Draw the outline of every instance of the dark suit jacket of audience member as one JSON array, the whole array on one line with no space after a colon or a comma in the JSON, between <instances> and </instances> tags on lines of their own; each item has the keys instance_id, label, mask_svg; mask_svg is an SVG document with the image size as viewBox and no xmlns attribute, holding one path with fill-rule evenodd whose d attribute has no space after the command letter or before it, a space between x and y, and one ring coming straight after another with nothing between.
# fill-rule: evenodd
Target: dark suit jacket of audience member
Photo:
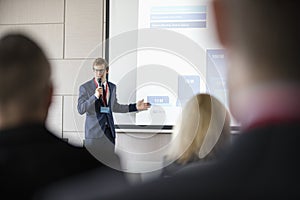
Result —
<instances>
[{"instance_id":1,"label":"dark suit jacket of audience member","mask_svg":"<svg viewBox=\"0 0 300 200\"><path fill-rule=\"evenodd\" d=\"M116 193L123 191L131 186L125 178L125 174L121 171L116 172L112 173L111 171L100 169L95 169L83 174L77 176L73 176L70 178L64 179L48 186L37 192L32 200L75 200L79 199L86 200L92 199L96 200L104 198L111 194Z\"/></svg>"},{"instance_id":2,"label":"dark suit jacket of audience member","mask_svg":"<svg viewBox=\"0 0 300 200\"><path fill-rule=\"evenodd\" d=\"M78 147L73 147L55 136L51 133L41 124L31 124L0 131L0 176L1 178L0 193L2 197L9 197L9 199L26 199L30 197L34 191L54 181L88 170L104 166L91 155L89 153L86 149Z\"/></svg>"},{"instance_id":3,"label":"dark suit jacket of audience member","mask_svg":"<svg viewBox=\"0 0 300 200\"><path fill-rule=\"evenodd\" d=\"M227 151L230 146L232 142L228 142L226 145L224 141L222 145L217 143L211 152L203 158L200 159L197 155L194 155L191 160L184 164L178 163L176 160L170 164L169 165L170 161L168 161L167 156L164 156L163 161L163 166L164 166L161 171L161 177L165 178L170 177L175 175L179 172L188 168L191 166L197 165L199 166L208 162L211 163L216 161L220 159L226 155ZM225 134L222 134L221 137L225 137ZM231 140L233 139L231 134Z\"/></svg>"},{"instance_id":4,"label":"dark suit jacket of audience member","mask_svg":"<svg viewBox=\"0 0 300 200\"><path fill-rule=\"evenodd\" d=\"M300 123L293 123L295 124L277 125L253 129L243 133L237 139L228 153L227 157L215 163L200 164L200 166L194 165L185 168L175 176L150 182L130 189L125 192L117 194L112 194L109 199L128 199L132 200L149 199L229 199L242 199L262 197L272 197L285 199L292 197L300 198L300 164L299 159Z\"/></svg>"},{"instance_id":5,"label":"dark suit jacket of audience member","mask_svg":"<svg viewBox=\"0 0 300 200\"><path fill-rule=\"evenodd\" d=\"M200 158L195 156L192 160L185 164L178 163L176 160L170 164L168 164L169 162L166 156L164 156L163 161L163 166L164 166L161 171L162 171L161 176L165 178L173 176L179 171L185 168L190 165L195 163L200 164L202 161L199 159Z\"/></svg>"}]
</instances>

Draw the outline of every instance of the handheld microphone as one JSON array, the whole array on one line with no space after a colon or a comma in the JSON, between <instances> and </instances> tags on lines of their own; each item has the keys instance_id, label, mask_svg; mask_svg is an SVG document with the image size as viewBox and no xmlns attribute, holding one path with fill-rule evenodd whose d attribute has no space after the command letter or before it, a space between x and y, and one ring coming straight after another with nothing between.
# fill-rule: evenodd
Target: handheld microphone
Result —
<instances>
[{"instance_id":1,"label":"handheld microphone","mask_svg":"<svg viewBox=\"0 0 300 200\"><path fill-rule=\"evenodd\" d=\"M97 81L98 85L98 89L100 87L102 87L102 83L101 78L98 78ZM102 96L101 94L100 97Z\"/></svg>"},{"instance_id":2,"label":"handheld microphone","mask_svg":"<svg viewBox=\"0 0 300 200\"><path fill-rule=\"evenodd\" d=\"M99 78L97 79L98 85L98 87L101 87L102 84L100 83L102 83L101 78Z\"/></svg>"}]
</instances>

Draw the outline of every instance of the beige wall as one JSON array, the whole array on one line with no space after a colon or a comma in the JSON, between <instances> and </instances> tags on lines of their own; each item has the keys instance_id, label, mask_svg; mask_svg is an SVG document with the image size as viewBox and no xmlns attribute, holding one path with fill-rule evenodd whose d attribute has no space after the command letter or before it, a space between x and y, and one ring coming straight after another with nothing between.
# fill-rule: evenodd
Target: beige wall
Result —
<instances>
[{"instance_id":1,"label":"beige wall","mask_svg":"<svg viewBox=\"0 0 300 200\"><path fill-rule=\"evenodd\" d=\"M60 137L69 138L73 142L81 144L82 140L78 136L78 130L81 137L83 134L83 126L84 116L79 116L74 108L77 108L72 102L76 103L78 92L78 82L87 80L93 75L90 70L90 65L94 58L104 56L101 48L96 48L104 39L104 0L40 0L0 0L0 36L8 32L15 31L24 32L38 42L44 49L51 62L53 70L53 78L55 89L54 94L53 103L50 109L47 125L54 133ZM84 77L77 73L82 70L87 73ZM88 69L81 69L84 67Z\"/></svg>"}]
</instances>

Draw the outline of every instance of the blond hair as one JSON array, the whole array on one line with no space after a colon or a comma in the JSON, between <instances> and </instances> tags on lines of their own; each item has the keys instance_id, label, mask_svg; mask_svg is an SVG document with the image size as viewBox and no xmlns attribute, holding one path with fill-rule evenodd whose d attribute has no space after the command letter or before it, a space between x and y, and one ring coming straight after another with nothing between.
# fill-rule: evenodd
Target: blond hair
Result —
<instances>
[{"instance_id":1,"label":"blond hair","mask_svg":"<svg viewBox=\"0 0 300 200\"><path fill-rule=\"evenodd\" d=\"M93 67L96 66L104 65L105 69L108 69L109 68L108 64L106 60L102 58L96 58L93 63Z\"/></svg>"},{"instance_id":2,"label":"blond hair","mask_svg":"<svg viewBox=\"0 0 300 200\"><path fill-rule=\"evenodd\" d=\"M227 109L214 97L208 94L198 94L188 101L183 110L180 118L173 131L172 139L167 156L168 160L177 160L177 163L184 164L196 158L202 159L208 157L208 155L212 155L217 147L223 145L229 141L230 131L230 127L229 123L230 119Z\"/></svg>"}]
</instances>

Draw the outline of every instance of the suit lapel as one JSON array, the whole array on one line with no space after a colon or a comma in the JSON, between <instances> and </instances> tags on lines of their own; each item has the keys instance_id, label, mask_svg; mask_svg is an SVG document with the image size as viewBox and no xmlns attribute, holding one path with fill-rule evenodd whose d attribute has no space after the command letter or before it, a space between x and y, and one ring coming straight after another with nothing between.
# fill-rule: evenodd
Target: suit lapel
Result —
<instances>
[{"instance_id":1,"label":"suit lapel","mask_svg":"<svg viewBox=\"0 0 300 200\"><path fill-rule=\"evenodd\" d=\"M88 82L88 87L92 95L95 91L96 87L94 80L94 78Z\"/></svg>"},{"instance_id":2,"label":"suit lapel","mask_svg":"<svg viewBox=\"0 0 300 200\"><path fill-rule=\"evenodd\" d=\"M108 81L109 90L109 94L108 101L109 99L108 104L110 108L111 106L111 101L112 103L111 99L112 100L111 98L113 89L113 85L109 82Z\"/></svg>"}]
</instances>

